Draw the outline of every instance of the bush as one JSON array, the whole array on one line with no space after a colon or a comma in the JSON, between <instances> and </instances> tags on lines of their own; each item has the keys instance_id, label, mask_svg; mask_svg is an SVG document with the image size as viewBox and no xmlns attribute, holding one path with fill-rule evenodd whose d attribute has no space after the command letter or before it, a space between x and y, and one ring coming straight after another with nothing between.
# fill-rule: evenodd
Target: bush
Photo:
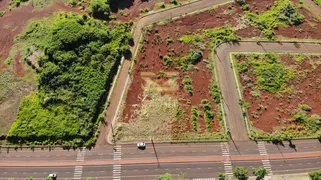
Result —
<instances>
[{"instance_id":1,"label":"bush","mask_svg":"<svg viewBox=\"0 0 321 180\"><path fill-rule=\"evenodd\" d=\"M198 108L195 106L193 106L192 109L192 117L191 115L192 122L192 126L194 131L197 132L197 128L198 130L197 126L197 122L199 114L198 113Z\"/></svg>"},{"instance_id":2,"label":"bush","mask_svg":"<svg viewBox=\"0 0 321 180\"><path fill-rule=\"evenodd\" d=\"M306 123L307 121L307 117L306 113L300 110L298 110L294 112L294 117L293 121L297 122L298 123Z\"/></svg>"},{"instance_id":3,"label":"bush","mask_svg":"<svg viewBox=\"0 0 321 180\"><path fill-rule=\"evenodd\" d=\"M209 29L204 31L206 37L210 38L212 47L215 48L221 44L227 42L235 42L241 39L240 38L240 37L236 35L236 34L230 26L229 26L218 27L220 28Z\"/></svg>"},{"instance_id":4,"label":"bush","mask_svg":"<svg viewBox=\"0 0 321 180\"><path fill-rule=\"evenodd\" d=\"M193 95L193 89L191 80L189 76L185 76L184 80L183 81L184 87L185 85L185 90L191 95Z\"/></svg>"},{"instance_id":5,"label":"bush","mask_svg":"<svg viewBox=\"0 0 321 180\"><path fill-rule=\"evenodd\" d=\"M195 44L201 42L205 41L204 40L204 37L203 36L199 34L194 34L196 35L183 35L179 40L179 41L189 44Z\"/></svg>"},{"instance_id":6,"label":"bush","mask_svg":"<svg viewBox=\"0 0 321 180\"><path fill-rule=\"evenodd\" d=\"M218 173L218 180L228 180L228 178L227 174L222 173Z\"/></svg>"},{"instance_id":7,"label":"bush","mask_svg":"<svg viewBox=\"0 0 321 180\"><path fill-rule=\"evenodd\" d=\"M236 0L237 3L241 5L245 5L246 4L245 0Z\"/></svg>"},{"instance_id":8,"label":"bush","mask_svg":"<svg viewBox=\"0 0 321 180\"><path fill-rule=\"evenodd\" d=\"M246 168L242 167L237 167L233 172L234 177L240 180L246 180L248 177L248 170Z\"/></svg>"},{"instance_id":9,"label":"bush","mask_svg":"<svg viewBox=\"0 0 321 180\"><path fill-rule=\"evenodd\" d=\"M95 17L105 19L109 18L110 12L111 11L110 8L109 1L107 0L90 0L90 4L88 8L89 13L93 15Z\"/></svg>"},{"instance_id":10,"label":"bush","mask_svg":"<svg viewBox=\"0 0 321 180\"><path fill-rule=\"evenodd\" d=\"M218 85L216 83L212 82L210 89L210 93L214 100L216 104L219 104L221 101L221 94L220 89Z\"/></svg>"},{"instance_id":11,"label":"bush","mask_svg":"<svg viewBox=\"0 0 321 180\"><path fill-rule=\"evenodd\" d=\"M306 104L301 104L299 105L302 110L307 111L311 111L312 108Z\"/></svg>"},{"instance_id":12,"label":"bush","mask_svg":"<svg viewBox=\"0 0 321 180\"><path fill-rule=\"evenodd\" d=\"M254 175L257 176L257 180L263 180L266 175L268 175L269 171L262 167L263 168L253 168L252 170Z\"/></svg>"},{"instance_id":13,"label":"bush","mask_svg":"<svg viewBox=\"0 0 321 180\"><path fill-rule=\"evenodd\" d=\"M319 170L317 170L309 173L309 175L311 179L312 180L320 180L321 178L321 169Z\"/></svg>"}]
</instances>

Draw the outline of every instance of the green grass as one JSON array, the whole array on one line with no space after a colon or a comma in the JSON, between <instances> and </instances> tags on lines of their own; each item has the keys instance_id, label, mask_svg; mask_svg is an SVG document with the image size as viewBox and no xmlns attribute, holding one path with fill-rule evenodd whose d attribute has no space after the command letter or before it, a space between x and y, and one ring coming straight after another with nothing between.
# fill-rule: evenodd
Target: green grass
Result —
<instances>
[{"instance_id":1,"label":"green grass","mask_svg":"<svg viewBox=\"0 0 321 180\"><path fill-rule=\"evenodd\" d=\"M233 30L229 25L228 25L217 28L204 30L202 34L187 35L183 35L179 40L184 43L196 45L198 43L204 42L208 44L214 49L221 44L227 42L235 42L241 39L240 38L240 37L236 35L236 34Z\"/></svg>"},{"instance_id":2,"label":"green grass","mask_svg":"<svg viewBox=\"0 0 321 180\"><path fill-rule=\"evenodd\" d=\"M280 25L291 25L289 26L302 24L304 21L304 17L302 14L298 13L296 8L293 3L289 0L280 0L275 2L274 6L269 10L263 13L258 15L247 11L246 14L249 20L256 24L260 30L262 30L265 36L270 39L273 39L275 35L273 31L276 28Z\"/></svg>"}]
</instances>

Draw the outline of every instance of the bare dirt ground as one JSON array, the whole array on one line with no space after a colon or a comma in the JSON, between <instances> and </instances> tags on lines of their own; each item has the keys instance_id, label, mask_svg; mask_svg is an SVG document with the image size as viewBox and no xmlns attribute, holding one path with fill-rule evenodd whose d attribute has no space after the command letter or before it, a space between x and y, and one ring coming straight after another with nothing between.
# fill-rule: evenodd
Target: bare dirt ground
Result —
<instances>
[{"instance_id":1,"label":"bare dirt ground","mask_svg":"<svg viewBox=\"0 0 321 180\"><path fill-rule=\"evenodd\" d=\"M14 120L15 120L20 102L23 96L29 95L31 91L36 90L36 85L33 78L33 73L31 69L24 61L20 60L21 54L19 53L15 55L15 57L10 65L5 64L5 60L8 56L11 48L14 44L14 37L22 32L28 21L34 18L40 18L45 17L57 12L67 11L79 13L83 13L80 10L72 8L56 2L48 8L35 11L34 10L31 4L8 11L8 4L9 0L2 0L0 3L0 11L6 10L6 14L0 18L0 75L2 79L0 81L3 89L1 89L0 113L0 136L5 136ZM8 81L8 72L10 75L10 81ZM7 92L4 94L1 92Z\"/></svg>"},{"instance_id":2,"label":"bare dirt ground","mask_svg":"<svg viewBox=\"0 0 321 180\"><path fill-rule=\"evenodd\" d=\"M146 36L137 59L133 76L133 82L129 88L121 121L127 123L132 117L133 112L141 108L141 103L143 95L143 88L146 83L142 78L141 73L148 72L152 72L156 73L163 72L178 72L179 75L176 81L180 88L175 92L163 92L164 95L168 95L178 100L180 104L187 113L189 118L191 115L191 110L192 106L198 106L204 98L211 101L213 111L217 114L216 105L209 93L209 88L212 77L212 72L209 71L208 64L211 61L209 47L205 44L203 44L203 59L195 65L196 70L181 71L176 68L168 68L163 65L164 60L161 58L170 52L175 52L173 59L187 55L190 49L199 49L199 48L184 44L179 42L179 38L186 34L191 34L194 32L201 32L206 29L220 27L228 24L237 27L244 12L235 4L231 4L229 5L225 5L217 9L204 12L182 18L164 25L157 26L150 29ZM200 129L199 133L208 132L216 132L220 130L219 122L215 115L212 130L208 131L206 128L206 124L204 118L199 118L198 122ZM182 84L183 79L185 75L189 75L192 81L193 91L194 94L192 96L187 93ZM186 120L184 124L180 124L181 133L188 132L193 132L191 120ZM237 31L239 35L247 37L248 32L254 28L244 26ZM167 79L159 78L161 79L154 78L153 80L162 85ZM171 38L173 43L167 43L165 39ZM173 130L177 129L178 124L174 124L172 128ZM157 29L157 33L153 32L151 29ZM257 33L252 32L253 35L257 35ZM156 39L158 43L154 44Z\"/></svg>"}]
</instances>

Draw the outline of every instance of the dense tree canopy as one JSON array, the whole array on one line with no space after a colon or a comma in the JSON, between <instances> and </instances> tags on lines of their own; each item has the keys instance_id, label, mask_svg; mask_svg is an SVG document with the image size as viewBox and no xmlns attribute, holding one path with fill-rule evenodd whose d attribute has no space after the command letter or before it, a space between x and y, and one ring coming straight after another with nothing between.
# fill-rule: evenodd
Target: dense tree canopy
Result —
<instances>
[{"instance_id":1,"label":"dense tree canopy","mask_svg":"<svg viewBox=\"0 0 321 180\"><path fill-rule=\"evenodd\" d=\"M60 14L50 28L49 32L45 37L48 43L44 48L44 55L39 58L39 68L37 68L38 80L38 91L23 99L16 121L11 128L9 132L8 139L15 142L19 140L23 141L58 141L57 143L73 140L74 143L81 143L92 136L97 124L97 117L100 112L100 108L104 96L111 83L113 73L123 53L129 50L128 41L130 37L129 28L129 24L116 24L112 27L107 27L89 17L70 14Z\"/></svg>"}]
</instances>

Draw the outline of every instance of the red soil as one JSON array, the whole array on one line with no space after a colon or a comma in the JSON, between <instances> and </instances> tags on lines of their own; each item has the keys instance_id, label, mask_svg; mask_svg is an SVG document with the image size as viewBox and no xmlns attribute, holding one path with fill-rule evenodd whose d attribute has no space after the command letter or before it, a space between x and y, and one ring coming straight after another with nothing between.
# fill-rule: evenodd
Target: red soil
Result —
<instances>
[{"instance_id":1,"label":"red soil","mask_svg":"<svg viewBox=\"0 0 321 180\"><path fill-rule=\"evenodd\" d=\"M187 113L190 118L191 114L191 107L200 105L203 99L207 99L211 101L213 110L211 111L216 112L216 105L209 93L209 88L212 77L212 73L208 69L206 61L202 60L194 66L199 70L191 70L184 72L175 68L168 68L164 67L162 57L171 52L175 53L173 59L187 55L190 49L201 49L198 47L193 47L189 45L181 43L177 40L184 34L191 34L191 32L196 32L200 33L205 29L220 27L229 24L232 26L237 26L237 14L243 15L243 12L239 6L235 4L222 6L218 9L208 11L190 16L171 22L166 25L160 25L149 29L145 34L143 45L138 56L132 83L129 89L127 96L122 118L122 122L128 122L134 110L141 108L141 102L143 94L143 90L144 82L139 74L142 72L180 72L176 83L181 86L178 91L174 93L167 94L177 99L180 104ZM185 121L183 122L178 122L174 126L174 131L180 130L180 132L188 132L192 131L191 121ZM193 91L194 95L192 96L186 92L183 85L181 85L185 75L189 75L192 81ZM200 133L206 131L206 124L204 118L199 118L198 122ZM204 43L203 58L209 61L210 56L209 47ZM242 36L247 37L249 30L254 31L255 28L250 27L238 31L237 33ZM219 121L214 117L213 124L213 128L210 132L214 132L219 130ZM166 43L167 38L173 39L173 43ZM229 9L233 9L228 13ZM155 31L157 28L157 34Z\"/></svg>"},{"instance_id":2,"label":"red soil","mask_svg":"<svg viewBox=\"0 0 321 180\"><path fill-rule=\"evenodd\" d=\"M297 78L287 83L287 87L293 87L293 90L290 92L282 94L282 96L275 94L270 93L266 91L261 91L261 97L254 97L249 93L252 91L243 80L241 77L241 82L244 88L243 96L244 96L246 102L250 103L250 107L248 110L249 118L252 122L254 126L266 132L272 132L276 127L281 126L285 126L294 123L289 121L293 116L294 111L298 109L300 104L305 104L309 105L313 109L309 112L307 112L308 115L317 114L321 116L321 105L320 101L321 93L320 79L321 73L320 65L315 64L315 69L309 62L318 62L321 58L318 56L311 56L309 61L307 57L303 63L295 62L292 56L286 55L281 55L282 63L288 67L292 67L298 70L303 71L307 70L307 75L302 77L303 73L298 73ZM241 76L247 74L253 82L256 82L256 77L252 74L252 70L250 68L248 73L241 73ZM251 112L256 112L259 114L259 118L255 118L251 116ZM262 111L257 109L261 105L266 106L267 110ZM244 57L239 60L244 60Z\"/></svg>"},{"instance_id":3,"label":"red soil","mask_svg":"<svg viewBox=\"0 0 321 180\"><path fill-rule=\"evenodd\" d=\"M133 3L126 3L130 5L122 5L126 7L122 8L120 6L119 10L122 10L124 14L125 14L129 15L126 17L123 15L118 14L120 13L115 14L117 18L117 21L127 21L138 18L142 13L140 11L146 8L147 8L151 11L154 9L155 5L156 4L160 2L165 2L163 3L169 4L171 0L151 0L142 2L142 0L126 0ZM182 2L182 0L181 1L178 2Z\"/></svg>"}]
</instances>

